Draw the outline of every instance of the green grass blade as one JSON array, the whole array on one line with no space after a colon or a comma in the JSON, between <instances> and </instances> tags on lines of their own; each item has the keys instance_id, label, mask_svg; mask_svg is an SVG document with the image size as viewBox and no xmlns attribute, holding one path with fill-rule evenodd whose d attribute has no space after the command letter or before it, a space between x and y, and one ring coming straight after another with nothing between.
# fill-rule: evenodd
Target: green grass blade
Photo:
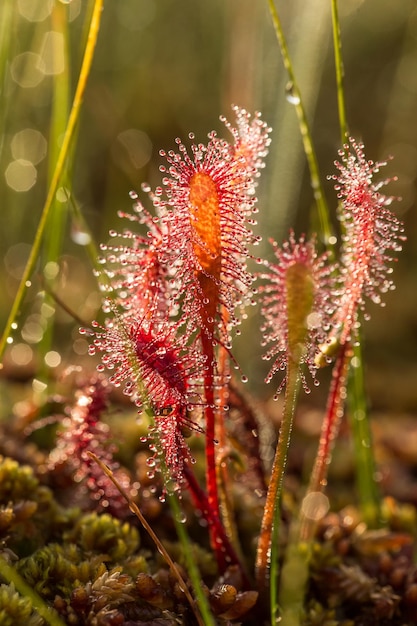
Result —
<instances>
[{"instance_id":1,"label":"green grass blade","mask_svg":"<svg viewBox=\"0 0 417 626\"><path fill-rule=\"evenodd\" d=\"M269 8L273 24L279 45L284 66L288 77L288 99L294 105L297 116L299 127L304 149L310 172L311 184L317 206L323 238L327 246L332 240L332 229L329 217L329 212L321 180L317 158L313 143L310 129L299 88L296 79L291 59L279 16L275 5L274 0L268 0Z\"/></svg>"},{"instance_id":2,"label":"green grass blade","mask_svg":"<svg viewBox=\"0 0 417 626\"><path fill-rule=\"evenodd\" d=\"M6 88L6 78L9 64L10 54L10 48L12 40L13 30L13 0L2 0L0 11L0 94L2 94L2 105L0 108L0 156L2 152L5 135L5 120L7 113L7 109L5 104L9 100L4 97L4 91Z\"/></svg>"},{"instance_id":3,"label":"green grass blade","mask_svg":"<svg viewBox=\"0 0 417 626\"><path fill-rule=\"evenodd\" d=\"M1 578L13 584L18 592L23 596L31 601L33 607L49 626L65 626L65 624L59 617L55 610L47 605L34 589L28 584L14 568L1 557L0 558L0 574Z\"/></svg>"},{"instance_id":4,"label":"green grass blade","mask_svg":"<svg viewBox=\"0 0 417 626\"><path fill-rule=\"evenodd\" d=\"M52 180L55 165L59 155L59 140L64 135L69 116L70 98L70 62L68 20L68 6L57 2L52 9L52 29L63 37L65 63L63 71L53 76L52 110L49 137L50 137L49 166L48 183ZM67 205L57 201L56 196L51 207L49 218L45 228L44 245L41 272L49 262L57 262L62 251L67 215ZM48 324L39 346L39 352L43 356L51 349L53 341L54 323L55 315L48 319ZM45 291L44 302L53 308L54 302L51 296ZM70 156L67 160L67 170L71 169ZM62 177L62 183L66 186L67 174ZM39 377L46 377L46 372L40 372Z\"/></svg>"},{"instance_id":5,"label":"green grass blade","mask_svg":"<svg viewBox=\"0 0 417 626\"><path fill-rule=\"evenodd\" d=\"M338 112L341 137L341 146L345 144L348 133L348 128L346 112L344 88L344 71L342 53L342 49L340 31L340 24L338 10L338 0L331 0L332 14L332 25L335 61L335 67L337 90Z\"/></svg>"},{"instance_id":6,"label":"green grass blade","mask_svg":"<svg viewBox=\"0 0 417 626\"><path fill-rule=\"evenodd\" d=\"M381 496L375 480L375 462L373 452L372 437L365 395L362 356L359 342L354 348L354 356L350 371L348 401L350 422L354 443L354 451L356 471L356 481L360 504L363 517L368 526L375 528L381 523Z\"/></svg>"},{"instance_id":7,"label":"green grass blade","mask_svg":"<svg viewBox=\"0 0 417 626\"><path fill-rule=\"evenodd\" d=\"M186 567L196 598L196 602L205 626L215 626L216 622L211 611L209 603L202 587L200 574L195 562L192 551L192 547L189 536L186 530L185 524L180 521L182 513L176 493L169 493L167 497L172 511L177 535L180 541L185 559Z\"/></svg>"},{"instance_id":8,"label":"green grass blade","mask_svg":"<svg viewBox=\"0 0 417 626\"><path fill-rule=\"evenodd\" d=\"M40 220L29 258L24 270L22 278L7 321L6 326L0 341L0 359L3 356L11 330L19 313L23 299L39 253L45 229L58 186L63 174L67 158L80 112L87 81L90 71L99 30L104 0L94 0L94 7L90 24L89 34L73 102L62 144Z\"/></svg>"}]
</instances>

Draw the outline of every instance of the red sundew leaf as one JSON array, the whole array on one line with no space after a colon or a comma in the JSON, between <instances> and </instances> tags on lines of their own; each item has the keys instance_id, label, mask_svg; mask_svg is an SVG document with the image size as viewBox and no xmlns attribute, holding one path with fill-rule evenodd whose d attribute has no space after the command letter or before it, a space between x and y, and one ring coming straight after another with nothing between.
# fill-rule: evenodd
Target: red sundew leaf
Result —
<instances>
[{"instance_id":1,"label":"red sundew leaf","mask_svg":"<svg viewBox=\"0 0 417 626\"><path fill-rule=\"evenodd\" d=\"M105 507L115 515L123 517L129 513L125 502L113 485L96 464L92 462L88 453L92 451L99 456L102 461L107 464L118 477L126 490L130 490L129 478L120 470L119 464L114 461L113 456L117 449L111 440L108 426L102 422L102 416L107 407L109 387L105 378L101 376L96 376L78 390L75 401L63 423L63 429L58 431L56 446L50 453L48 464L51 471L60 467L70 468L74 482L80 490L88 490L91 500Z\"/></svg>"},{"instance_id":2,"label":"red sundew leaf","mask_svg":"<svg viewBox=\"0 0 417 626\"><path fill-rule=\"evenodd\" d=\"M375 163L366 159L363 145L350 138L344 150L339 151L342 161L334 162L340 173L332 177L336 182L335 189L340 200L339 217L344 230L341 254L341 297L333 323L340 336L338 341L342 344L349 340L358 324L358 311L364 309L367 299L382 305L381 295L395 288L391 276L391 262L396 260L394 255L402 249L403 235L403 223L387 208L395 198L380 193L380 189L393 179L387 179L377 183L373 182L374 175L386 162Z\"/></svg>"},{"instance_id":3,"label":"red sundew leaf","mask_svg":"<svg viewBox=\"0 0 417 626\"><path fill-rule=\"evenodd\" d=\"M269 144L268 129L257 115L250 125L250 115L236 108L238 119L238 128L234 129L227 123L235 139L235 146L210 133L208 146L191 143L191 157L182 142L177 140L178 152L161 153L168 162L167 175L164 179L165 194L151 197L157 209L165 209L160 218L167 231L167 244L170 266L175 268L175 277L181 287L177 294L177 300L191 332L200 328L211 339L229 336L221 311L223 306L227 312L228 323L233 326L238 322L235 316L236 308L242 305L250 293L253 278L247 269L246 263L249 256L249 246L258 240L247 226L251 224L250 216L255 208L256 200L253 194L256 184L255 179Z\"/></svg>"}]
</instances>

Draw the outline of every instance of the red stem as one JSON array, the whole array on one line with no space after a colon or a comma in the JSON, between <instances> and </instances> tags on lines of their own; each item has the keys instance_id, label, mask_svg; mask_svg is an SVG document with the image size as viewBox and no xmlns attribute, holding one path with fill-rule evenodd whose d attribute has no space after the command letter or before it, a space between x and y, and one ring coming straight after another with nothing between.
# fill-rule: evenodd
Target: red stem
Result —
<instances>
[{"instance_id":1,"label":"red stem","mask_svg":"<svg viewBox=\"0 0 417 626\"><path fill-rule=\"evenodd\" d=\"M197 508L201 511L203 518L207 521L212 539L215 538L215 544L216 554L220 571L224 572L229 565L237 565L242 573L244 587L248 589L251 587L247 574L228 537L218 515L214 512L209 503L209 499L204 491L199 485L193 473L186 467L184 471L184 476L188 483L189 488Z\"/></svg>"},{"instance_id":2,"label":"red stem","mask_svg":"<svg viewBox=\"0 0 417 626\"><path fill-rule=\"evenodd\" d=\"M209 514L220 520L220 511L216 459L216 412L214 406L215 397L214 392L214 350L210 339L203 335L202 339L203 351L207 357L208 367L204 374L204 384L206 405L205 412L206 465L207 506ZM209 523L210 536L212 547L215 552L220 570L224 565L224 555L219 544L215 526Z\"/></svg>"},{"instance_id":3,"label":"red stem","mask_svg":"<svg viewBox=\"0 0 417 626\"><path fill-rule=\"evenodd\" d=\"M341 347L333 372L331 385L328 400L325 418L322 425L320 440L314 466L309 484L308 493L318 492L322 492L327 484L327 477L328 469L331 459L334 443L339 431L341 421L343 414L346 395L346 384L349 365L352 354L352 350L349 343L345 343ZM300 533L302 539L307 540L311 538L315 527L315 521L305 518L301 521L301 528Z\"/></svg>"}]
</instances>

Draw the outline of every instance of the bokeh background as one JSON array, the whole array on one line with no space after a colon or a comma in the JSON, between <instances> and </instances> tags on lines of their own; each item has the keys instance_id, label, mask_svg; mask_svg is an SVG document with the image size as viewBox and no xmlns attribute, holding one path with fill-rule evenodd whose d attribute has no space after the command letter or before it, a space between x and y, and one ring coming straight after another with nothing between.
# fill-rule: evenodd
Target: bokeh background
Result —
<instances>
[{"instance_id":1,"label":"bokeh background","mask_svg":"<svg viewBox=\"0 0 417 626\"><path fill-rule=\"evenodd\" d=\"M271 147L259 189L259 231L265 239L257 255L270 255L266 238L284 239L292 225L298 234L312 227L312 194L294 109L286 96L287 79L265 0L105 0L100 34L75 141L65 177L60 184L45 245L6 354L3 377L36 377L40 388L70 363L87 363L87 341L78 334L79 323L43 293L43 281L87 323L99 315L100 297L88 255L88 243L107 241L109 228L123 228L116 211L130 209L129 191L148 181L153 187L160 181L158 149L171 149L177 136L186 139L191 130L201 142L212 129L226 133L218 118L222 113L231 119L231 103L261 112L273 129ZM396 291L386 297L386 308L369 307L372 318L363 328L368 395L373 408L412 412L417 410L417 226L416 214L417 128L417 6L414 0L342 0L340 10L348 118L351 134L365 141L368 157L377 160L393 157L380 176L398 175L398 182L390 183L389 192L403 199L394 209L405 222L408 240L395 269ZM79 72L92 2L79 0L2 0L0 7L0 294L0 325L3 330L36 231ZM311 127L330 207L335 211L336 197L326 175L333 173L340 137L337 110L329 0L277 2ZM264 386L258 315L252 310L234 347L253 391L262 398L274 391ZM84 218L74 217L75 208Z\"/></svg>"}]
</instances>

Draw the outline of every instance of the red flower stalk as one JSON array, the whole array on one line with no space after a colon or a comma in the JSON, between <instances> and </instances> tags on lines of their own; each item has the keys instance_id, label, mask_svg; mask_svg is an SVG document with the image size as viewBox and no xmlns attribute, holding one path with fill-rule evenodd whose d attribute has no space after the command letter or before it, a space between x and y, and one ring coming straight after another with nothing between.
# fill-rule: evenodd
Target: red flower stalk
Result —
<instances>
[{"instance_id":1,"label":"red flower stalk","mask_svg":"<svg viewBox=\"0 0 417 626\"><path fill-rule=\"evenodd\" d=\"M106 380L99 375L77 392L76 402L63 422L63 429L58 431L56 447L51 451L49 458L49 465L52 470L60 467L71 472L73 483L79 485L80 490L88 490L92 498L96 503L110 511L115 515L124 516L128 513L128 508L124 499L100 468L90 457L88 452L94 452L113 472L119 481L128 492L132 492L128 477L120 469L119 465L114 461L113 456L117 450L115 445L109 443L109 427L101 421L102 415L107 407L108 388Z\"/></svg>"},{"instance_id":2,"label":"red flower stalk","mask_svg":"<svg viewBox=\"0 0 417 626\"><path fill-rule=\"evenodd\" d=\"M243 305L248 298L253 280L246 267L246 260L249 256L248 245L258 240L247 226L256 223L250 217L255 205L254 191L256 184L255 178L268 144L268 129L258 116L251 122L247 112L236 109L239 127L235 129L228 125L235 139L234 146L216 136L214 132L209 135L210 140L207 146L191 144L192 158L178 139L179 152L160 153L169 161L168 175L163 180L166 190L166 198L157 200L156 206L167 210L161 220L169 225L168 243L174 265L178 268L175 278L182 287L178 293L189 336L197 335L207 364L204 376L206 411L207 484L209 503L215 513L219 511L214 441L216 436L215 392L217 364L214 344L219 343L230 350L230 328L237 325L236 308ZM157 190L153 200L162 196L162 190Z\"/></svg>"},{"instance_id":3,"label":"red flower stalk","mask_svg":"<svg viewBox=\"0 0 417 626\"><path fill-rule=\"evenodd\" d=\"M339 343L343 344L351 338L359 324L358 314L364 307L366 298L381 305L381 295L394 288L393 282L389 275L392 271L390 264L395 254L401 250L403 238L403 225L388 208L394 198L383 194L379 191L390 179L374 183L373 176L386 162L376 163L366 160L362 145L351 138L350 143L338 152L343 162L334 162L341 173L332 177L337 182L335 188L341 201L339 215L344 231L341 258L342 293L334 320L335 332L340 333Z\"/></svg>"},{"instance_id":4,"label":"red flower stalk","mask_svg":"<svg viewBox=\"0 0 417 626\"><path fill-rule=\"evenodd\" d=\"M258 240L247 226L255 223L250 216L255 207L254 191L256 184L255 178L269 142L267 126L257 116L251 121L247 113L236 108L238 128L234 129L227 124L235 139L235 146L218 138L214 132L209 135L210 140L207 146L192 144L190 157L181 141L177 140L179 152L160 153L167 158L168 166L159 168L166 174L163 180L165 192L159 187L150 196L158 215L160 227L163 233L163 243L158 252L158 260L168 269L166 273L173 307L180 311L178 321L184 325L189 342L198 348L205 358L204 383L206 410L207 462L209 502L215 512L218 507L214 446L215 434L215 413L217 374L215 344L221 344L230 349L230 328L238 324L236 309L248 299L253 279L247 270L246 261L249 255L248 245Z\"/></svg>"},{"instance_id":5,"label":"red flower stalk","mask_svg":"<svg viewBox=\"0 0 417 626\"><path fill-rule=\"evenodd\" d=\"M381 305L381 295L394 288L390 275L392 271L390 264L395 254L401 250L401 243L404 239L402 224L388 208L394 198L383 195L379 190L390 181L373 182L373 177L385 163L376 163L366 160L362 145L351 138L348 145L338 152L343 162L335 162L340 174L332 177L337 183L335 187L340 200L339 215L343 228L340 268L340 294L336 311L332 320L329 348L333 349L333 344L341 346L334 369L325 417L322 427L319 446L309 486L309 494L322 491L327 481L327 469L330 463L334 442L337 436L344 409L348 371L352 353L351 345L360 323L358 314L365 308L366 298ZM313 537L316 522L305 517L302 523L301 534L304 539Z\"/></svg>"},{"instance_id":6,"label":"red flower stalk","mask_svg":"<svg viewBox=\"0 0 417 626\"><path fill-rule=\"evenodd\" d=\"M315 384L318 384L315 377L317 368L316 358L320 351L320 345L325 342L330 328L330 321L336 305L335 298L335 282L333 278L334 267L328 263L328 254L317 255L314 239L306 243L303 235L297 243L291 231L289 240L279 247L277 243L271 240L276 259L273 263L264 262L270 271L260 276L268 282L261 287L262 299L262 314L265 320L261 329L264 334L262 344L270 346L263 358L267 360L275 359L266 380L269 383L278 372L285 372L275 396L276 398L287 382L289 364L294 363L298 366L306 363ZM309 391L306 378L300 373L305 391Z\"/></svg>"},{"instance_id":7,"label":"red flower stalk","mask_svg":"<svg viewBox=\"0 0 417 626\"><path fill-rule=\"evenodd\" d=\"M216 344L230 352L230 332L239 322L236 311L250 299L253 279L247 268L248 247L259 240L250 229L256 222L250 217L256 209L254 193L257 177L267 150L269 130L257 114L253 120L246 111L236 108L237 128L225 122L234 139L234 145L218 138L212 131L207 145L191 143L191 156L181 141L177 140L178 152L161 152L169 165L159 167L164 174L163 185L152 192L145 187L157 213L153 219L139 203L135 207L135 214L126 217L147 226L147 236L124 232L125 243L109 247L111 290L116 297L115 302L123 311L116 323L108 322L103 332L98 334L93 349L104 352L103 365L117 368L113 382L128 381L128 393L137 385L136 395L141 395L140 380L153 407L158 427L158 416L164 416L164 432L160 441L168 455L167 460L176 477L182 474L181 462L175 466L174 459L186 455L180 427L187 422L186 409L195 390L195 372L200 372L204 390L208 501L214 515L219 515L215 457L216 419L220 419L226 395L221 387L227 383L227 364L217 365ZM217 552L222 550L212 535Z\"/></svg>"}]
</instances>

